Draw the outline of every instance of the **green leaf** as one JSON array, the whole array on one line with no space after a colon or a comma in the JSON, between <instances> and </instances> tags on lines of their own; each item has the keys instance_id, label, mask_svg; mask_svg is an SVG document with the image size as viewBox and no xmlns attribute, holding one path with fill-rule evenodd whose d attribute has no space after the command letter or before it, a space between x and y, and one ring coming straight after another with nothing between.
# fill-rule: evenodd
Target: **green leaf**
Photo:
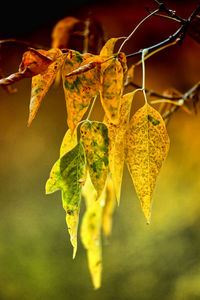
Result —
<instances>
[{"instance_id":1,"label":"green leaf","mask_svg":"<svg viewBox=\"0 0 200 300\"><path fill-rule=\"evenodd\" d=\"M82 179L84 175L85 159L85 155L83 147L80 141L72 150L68 152L57 161L54 165L50 174L50 178L48 180L46 184L46 193L48 194L54 192L58 190L62 190L62 196L63 206L66 212L66 220L72 244L74 248L73 256L74 258L76 253L77 247L77 230L78 226L81 196Z\"/></svg>"},{"instance_id":2,"label":"green leaf","mask_svg":"<svg viewBox=\"0 0 200 300\"><path fill-rule=\"evenodd\" d=\"M86 155L87 163L91 180L97 192L97 197L99 197L105 185L106 180L108 172L108 147L109 143L108 132L107 126L103 123L94 121L93 122L87 121L82 124L81 129L81 134L82 140Z\"/></svg>"}]
</instances>

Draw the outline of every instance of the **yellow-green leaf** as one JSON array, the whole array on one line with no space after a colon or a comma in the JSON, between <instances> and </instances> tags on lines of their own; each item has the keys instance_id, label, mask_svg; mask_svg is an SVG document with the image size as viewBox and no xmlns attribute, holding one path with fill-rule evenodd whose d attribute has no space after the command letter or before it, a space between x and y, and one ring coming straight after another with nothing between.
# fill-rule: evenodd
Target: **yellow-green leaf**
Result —
<instances>
[{"instance_id":1,"label":"yellow-green leaf","mask_svg":"<svg viewBox=\"0 0 200 300\"><path fill-rule=\"evenodd\" d=\"M37 112L44 97L49 89L55 78L57 73L61 67L64 62L65 58L65 56L61 51L60 49L52 49L48 51L52 56L54 53L54 59L55 61L49 65L47 69L43 72L37 75L32 78L32 83L31 96L29 110L29 114L28 125L29 127L31 123L35 117Z\"/></svg>"},{"instance_id":2,"label":"yellow-green leaf","mask_svg":"<svg viewBox=\"0 0 200 300\"><path fill-rule=\"evenodd\" d=\"M108 172L108 144L109 146L108 131L106 125L101 122L92 121L94 122L87 121L82 124L81 129L81 134L83 145L85 150L88 168L92 183L97 192L97 197L99 197L104 188Z\"/></svg>"},{"instance_id":3,"label":"yellow-green leaf","mask_svg":"<svg viewBox=\"0 0 200 300\"><path fill-rule=\"evenodd\" d=\"M72 150L68 152L59 159L54 165L50 174L50 178L48 180L46 184L46 193L48 194L54 192L58 190L62 190L62 196L63 206L66 212L66 218L68 229L70 236L71 242L74 248L73 255L74 258L76 253L77 247L77 232L79 216L81 198L82 178L84 175L85 159L85 155L83 147L80 141Z\"/></svg>"},{"instance_id":4,"label":"yellow-green leaf","mask_svg":"<svg viewBox=\"0 0 200 300\"><path fill-rule=\"evenodd\" d=\"M76 51L70 51L65 61L62 72L63 84L66 102L67 112L67 121L69 128L73 131L77 125L81 120L83 116L87 110L91 101L96 97L99 91L100 81L99 76L99 71L97 67L94 68L86 72L68 77L68 74L82 66L88 63L95 57L91 54L83 54L83 55Z\"/></svg>"},{"instance_id":5,"label":"yellow-green leaf","mask_svg":"<svg viewBox=\"0 0 200 300\"><path fill-rule=\"evenodd\" d=\"M134 184L138 196L141 202L141 205L147 221L149 224L151 213L151 204L152 196L156 183L156 179L162 165L162 164L168 153L169 147L169 139L164 122L160 114L152 107L148 104L146 104L138 110L132 118L126 135L126 162Z\"/></svg>"},{"instance_id":6,"label":"yellow-green leaf","mask_svg":"<svg viewBox=\"0 0 200 300\"><path fill-rule=\"evenodd\" d=\"M108 237L111 233L112 229L112 217L116 204L115 196L112 179L109 177L106 184L105 199L105 204L103 208L102 219L102 226L104 234Z\"/></svg>"},{"instance_id":7,"label":"yellow-green leaf","mask_svg":"<svg viewBox=\"0 0 200 300\"><path fill-rule=\"evenodd\" d=\"M123 91L123 78L124 80L123 72L123 68L121 64L118 60L117 58L114 58L105 70L101 72L101 85L100 96L102 105L106 114L108 118L112 122L116 124L119 120L119 111L121 98Z\"/></svg>"},{"instance_id":8,"label":"yellow-green leaf","mask_svg":"<svg viewBox=\"0 0 200 300\"><path fill-rule=\"evenodd\" d=\"M136 90L124 95L121 102L119 117L119 122L117 125L113 124L105 115L104 123L105 122L108 128L108 133L110 142L109 145L109 166L113 182L115 193L119 205L120 202L121 185L123 173L125 154L124 148L125 144L124 138L128 123L129 123L129 119L132 101Z\"/></svg>"},{"instance_id":9,"label":"yellow-green leaf","mask_svg":"<svg viewBox=\"0 0 200 300\"><path fill-rule=\"evenodd\" d=\"M82 219L81 230L81 239L83 244L87 251L88 262L89 268L91 275L93 284L95 289L99 288L101 284L102 264L102 258L101 235L102 212L105 200L105 189L101 194L100 198L97 198L97 193L91 181L89 174L88 174L86 182L83 188L83 194L85 199L86 205L86 211Z\"/></svg>"}]
</instances>

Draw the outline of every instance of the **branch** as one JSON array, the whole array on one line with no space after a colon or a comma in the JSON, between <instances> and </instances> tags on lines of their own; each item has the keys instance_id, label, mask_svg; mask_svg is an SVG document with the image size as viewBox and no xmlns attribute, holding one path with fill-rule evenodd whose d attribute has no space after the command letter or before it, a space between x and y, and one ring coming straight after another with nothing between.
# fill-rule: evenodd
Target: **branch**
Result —
<instances>
[{"instance_id":1,"label":"branch","mask_svg":"<svg viewBox=\"0 0 200 300\"><path fill-rule=\"evenodd\" d=\"M197 7L187 20L185 20L179 17L175 14L173 14L173 11L167 9L164 4L161 3L160 6L160 10L158 11L163 11L167 12L173 16L175 18L180 20L182 24L182 26L173 34L163 41L159 43L149 47L146 47L144 48L148 50L148 53L152 51L154 51L166 45L175 41L180 44L185 37L185 35L189 25L192 21L198 14L200 11L200 2ZM134 53L130 54L126 56L127 59L133 57L140 55L140 57L144 49L140 49L140 50Z\"/></svg>"},{"instance_id":2,"label":"branch","mask_svg":"<svg viewBox=\"0 0 200 300\"><path fill-rule=\"evenodd\" d=\"M151 97L155 97L161 99L159 98L175 101L182 99L182 97L174 96L163 95L155 91L151 90L145 88L145 91L147 95ZM137 84L133 82L127 82L129 83L125 85L127 86L130 85L136 88L137 89L142 89L142 87Z\"/></svg>"},{"instance_id":3,"label":"branch","mask_svg":"<svg viewBox=\"0 0 200 300\"><path fill-rule=\"evenodd\" d=\"M12 38L13 39L8 39L0 40L0 47L1 45L1 44L10 43L14 43L23 45L29 47L37 48L40 49L49 50L49 48L43 45L33 43L28 41L22 40L20 40Z\"/></svg>"}]
</instances>

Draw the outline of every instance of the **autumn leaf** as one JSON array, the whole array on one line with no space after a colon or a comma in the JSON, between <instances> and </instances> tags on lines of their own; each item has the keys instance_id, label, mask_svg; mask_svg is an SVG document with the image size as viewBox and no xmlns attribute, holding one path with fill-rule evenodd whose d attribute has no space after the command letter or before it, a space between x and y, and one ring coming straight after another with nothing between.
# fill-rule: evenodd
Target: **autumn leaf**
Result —
<instances>
[{"instance_id":1,"label":"autumn leaf","mask_svg":"<svg viewBox=\"0 0 200 300\"><path fill-rule=\"evenodd\" d=\"M75 75L78 75L83 73L88 72L88 71L93 69L99 65L100 65L105 62L105 59L99 56L93 56L95 57L91 57L84 62L80 67L65 75L65 78Z\"/></svg>"},{"instance_id":2,"label":"autumn leaf","mask_svg":"<svg viewBox=\"0 0 200 300\"><path fill-rule=\"evenodd\" d=\"M151 210L151 204L152 196L155 186L157 177L163 162L168 153L169 147L169 139L163 119L157 111L148 104L146 104L136 112L132 118L126 134L126 162L134 184L138 196L141 202L142 208L148 223L150 222Z\"/></svg>"},{"instance_id":3,"label":"autumn leaf","mask_svg":"<svg viewBox=\"0 0 200 300\"><path fill-rule=\"evenodd\" d=\"M118 121L119 115L119 111L120 103L123 91L123 69L121 64L118 60L117 58L114 58L109 65L101 74L101 85L100 96L102 105L107 116L110 120L111 121L116 124L119 120Z\"/></svg>"},{"instance_id":4,"label":"autumn leaf","mask_svg":"<svg viewBox=\"0 0 200 300\"><path fill-rule=\"evenodd\" d=\"M88 121L81 124L81 136L86 155L87 164L92 183L97 192L97 197L100 196L104 188L108 172L108 144L109 146L108 132L107 128L105 124L101 122L92 121L92 122Z\"/></svg>"},{"instance_id":5,"label":"autumn leaf","mask_svg":"<svg viewBox=\"0 0 200 300\"><path fill-rule=\"evenodd\" d=\"M100 56L105 58L112 57L114 52L114 48L116 43L119 39L123 39L125 37L119 37L115 38L110 38L105 44L102 48L100 52ZM111 62L112 61L107 61L107 62L103 64L101 69L102 71L102 72L108 67Z\"/></svg>"},{"instance_id":6,"label":"autumn leaf","mask_svg":"<svg viewBox=\"0 0 200 300\"><path fill-rule=\"evenodd\" d=\"M50 54L54 54L54 62L45 69L42 73L37 75L32 78L32 83L31 96L29 110L29 114L28 125L29 127L31 123L35 117L37 112L44 97L48 91L56 76L58 71L59 71L63 64L65 59L66 55L61 52L61 50L57 49L52 49L47 52Z\"/></svg>"},{"instance_id":7,"label":"autumn leaf","mask_svg":"<svg viewBox=\"0 0 200 300\"><path fill-rule=\"evenodd\" d=\"M67 48L70 36L71 33L74 28L74 26L80 22L80 20L74 17L70 16L69 16L60 20L54 27L52 33L52 48L58 48L62 49L63 48Z\"/></svg>"},{"instance_id":8,"label":"autumn leaf","mask_svg":"<svg viewBox=\"0 0 200 300\"><path fill-rule=\"evenodd\" d=\"M67 224L71 242L74 248L73 253L73 258L75 257L77 249L77 232L79 219L80 205L81 199L82 177L84 176L85 156L84 150L82 145L83 144L79 142L72 150L68 152L57 161L54 165L50 174L50 178L48 180L46 184L46 193L48 194L54 192L58 190L62 190L62 198L63 206L66 212L66 220Z\"/></svg>"},{"instance_id":9,"label":"autumn leaf","mask_svg":"<svg viewBox=\"0 0 200 300\"><path fill-rule=\"evenodd\" d=\"M85 54L81 55L80 53L75 51L71 51L67 57L64 64L62 74L63 82L63 86L65 95L67 111L68 116L67 117L67 121L69 128L73 131L74 129L81 120L83 116L87 110L91 101L96 97L99 91L99 73L97 68L92 69L87 72L67 77L67 73L68 74L77 69L82 65L89 62L93 56L90 54Z\"/></svg>"},{"instance_id":10,"label":"autumn leaf","mask_svg":"<svg viewBox=\"0 0 200 300\"><path fill-rule=\"evenodd\" d=\"M106 185L105 196L105 203L103 207L102 220L102 225L103 231L106 237L107 237L111 234L112 228L112 217L116 204L114 189L113 184L111 177L108 177Z\"/></svg>"},{"instance_id":11,"label":"autumn leaf","mask_svg":"<svg viewBox=\"0 0 200 300\"><path fill-rule=\"evenodd\" d=\"M83 216L81 226L81 239L83 244L87 251L88 262L89 268L91 275L93 284L95 289L99 288L101 284L102 264L102 255L101 236L102 212L105 200L105 190L101 194L100 198L97 197L97 193L91 181L89 174L88 173L87 179L85 185L82 190L82 193L85 199L86 205L86 211Z\"/></svg>"},{"instance_id":12,"label":"autumn leaf","mask_svg":"<svg viewBox=\"0 0 200 300\"><path fill-rule=\"evenodd\" d=\"M45 50L37 50L29 47L29 51L25 52L23 55L21 63L19 67L19 71L5 78L0 79L0 85L9 85L14 83L22 79L32 77L40 73L44 72L51 63L55 60L55 56Z\"/></svg>"},{"instance_id":13,"label":"autumn leaf","mask_svg":"<svg viewBox=\"0 0 200 300\"><path fill-rule=\"evenodd\" d=\"M125 154L125 148L124 150L125 142L125 134L129 120L130 113L132 101L133 97L137 90L124 95L121 102L119 117L119 121L117 125L113 124L105 115L104 122L108 128L108 134L110 142L109 145L109 167L111 175L113 182L115 193L119 205L120 201L121 187L123 173Z\"/></svg>"},{"instance_id":14,"label":"autumn leaf","mask_svg":"<svg viewBox=\"0 0 200 300\"><path fill-rule=\"evenodd\" d=\"M72 133L70 129L68 129L62 141L60 149L60 157L61 157L66 154L66 153L70 151L76 146L77 142L77 129Z\"/></svg>"}]
</instances>

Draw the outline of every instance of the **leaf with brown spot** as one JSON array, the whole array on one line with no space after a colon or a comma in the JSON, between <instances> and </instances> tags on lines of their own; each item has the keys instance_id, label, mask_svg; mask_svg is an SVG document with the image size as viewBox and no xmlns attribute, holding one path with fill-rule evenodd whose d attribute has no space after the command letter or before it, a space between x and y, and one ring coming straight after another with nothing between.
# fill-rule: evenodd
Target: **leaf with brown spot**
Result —
<instances>
[{"instance_id":1,"label":"leaf with brown spot","mask_svg":"<svg viewBox=\"0 0 200 300\"><path fill-rule=\"evenodd\" d=\"M148 223L150 222L151 212L151 205L152 197L156 182L156 179L160 171L162 164L168 153L169 147L169 139L164 122L160 114L152 107L148 104L146 104L135 113L130 122L126 135L126 162L134 184L138 196L141 202L142 209Z\"/></svg>"},{"instance_id":2,"label":"leaf with brown spot","mask_svg":"<svg viewBox=\"0 0 200 300\"><path fill-rule=\"evenodd\" d=\"M54 55L54 62L45 69L45 71L40 74L37 75L32 78L32 83L31 96L29 110L29 114L28 125L29 127L31 123L35 117L43 99L48 91L54 80L57 74L57 73L61 68L64 62L66 55L61 52L61 50L57 49L52 49L48 51L49 53Z\"/></svg>"}]
</instances>

